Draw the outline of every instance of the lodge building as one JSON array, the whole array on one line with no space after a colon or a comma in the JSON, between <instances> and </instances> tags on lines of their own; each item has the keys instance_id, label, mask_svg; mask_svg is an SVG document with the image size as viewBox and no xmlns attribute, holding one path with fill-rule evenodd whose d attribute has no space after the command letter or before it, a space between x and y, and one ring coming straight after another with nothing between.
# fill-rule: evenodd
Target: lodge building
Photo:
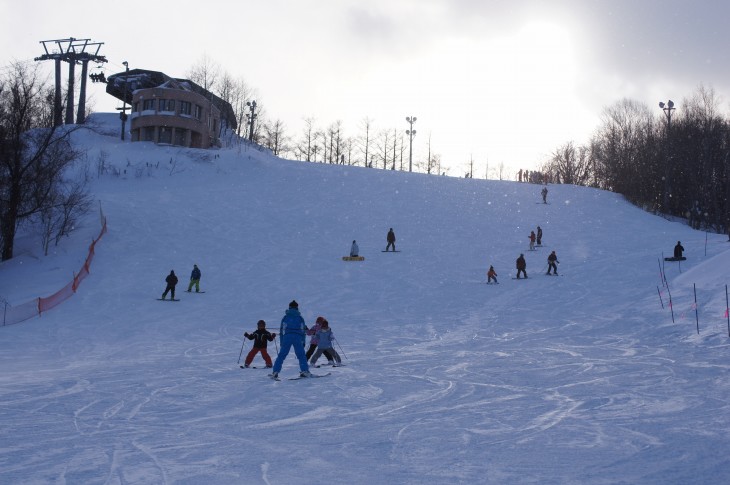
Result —
<instances>
[{"instance_id":1,"label":"lodge building","mask_svg":"<svg viewBox=\"0 0 730 485\"><path fill-rule=\"evenodd\" d=\"M160 72L138 69L118 73L108 77L106 92L111 95L132 106L129 117L131 121L130 132L132 142L149 142L195 148L208 148L219 145L219 136L223 128L235 129L237 125L234 113L230 104L189 80L172 78Z\"/></svg>"}]
</instances>

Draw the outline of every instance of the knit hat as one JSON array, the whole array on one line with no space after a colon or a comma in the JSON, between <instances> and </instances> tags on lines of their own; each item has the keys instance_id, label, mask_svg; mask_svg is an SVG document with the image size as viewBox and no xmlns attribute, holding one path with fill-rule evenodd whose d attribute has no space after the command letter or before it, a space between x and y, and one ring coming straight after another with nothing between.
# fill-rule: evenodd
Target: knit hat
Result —
<instances>
[{"instance_id":1,"label":"knit hat","mask_svg":"<svg viewBox=\"0 0 730 485\"><path fill-rule=\"evenodd\" d=\"M298 308L298 304L295 300L291 300L293 301L289 303L289 308Z\"/></svg>"},{"instance_id":2,"label":"knit hat","mask_svg":"<svg viewBox=\"0 0 730 485\"><path fill-rule=\"evenodd\" d=\"M316 323L322 323L320 322L324 321L324 318L322 316L318 316L316 320Z\"/></svg>"},{"instance_id":3,"label":"knit hat","mask_svg":"<svg viewBox=\"0 0 730 485\"><path fill-rule=\"evenodd\" d=\"M265 321L263 320L259 320L257 323L257 325L263 325L261 324L265 325Z\"/></svg>"}]
</instances>

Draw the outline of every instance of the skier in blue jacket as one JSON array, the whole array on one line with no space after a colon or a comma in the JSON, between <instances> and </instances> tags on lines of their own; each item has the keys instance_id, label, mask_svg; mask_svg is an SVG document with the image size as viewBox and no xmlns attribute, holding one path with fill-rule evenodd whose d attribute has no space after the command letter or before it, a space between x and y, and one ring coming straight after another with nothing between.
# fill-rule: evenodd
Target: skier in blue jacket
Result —
<instances>
[{"instance_id":1,"label":"skier in blue jacket","mask_svg":"<svg viewBox=\"0 0 730 485\"><path fill-rule=\"evenodd\" d=\"M281 348L274 363L273 370L271 377L277 379L285 360L292 346L298 359L300 368L300 377L310 377L309 368L304 348L307 327L299 311L297 301L292 301L289 305L281 322L280 329L280 336Z\"/></svg>"}]
</instances>

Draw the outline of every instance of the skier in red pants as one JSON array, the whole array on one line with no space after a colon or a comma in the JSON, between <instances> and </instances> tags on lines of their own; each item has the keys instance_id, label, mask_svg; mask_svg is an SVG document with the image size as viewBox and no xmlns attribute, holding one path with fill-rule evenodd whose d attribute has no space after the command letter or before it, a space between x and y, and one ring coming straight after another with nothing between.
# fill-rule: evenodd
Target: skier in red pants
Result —
<instances>
[{"instance_id":1,"label":"skier in red pants","mask_svg":"<svg viewBox=\"0 0 730 485\"><path fill-rule=\"evenodd\" d=\"M257 324L258 328L253 334L244 333L244 336L250 340L255 340L253 347L246 357L244 367L248 368L258 352L260 352L265 362L267 368L272 368L272 361L267 351L267 342L273 341L276 336L277 335L266 330L264 320L259 320Z\"/></svg>"}]
</instances>

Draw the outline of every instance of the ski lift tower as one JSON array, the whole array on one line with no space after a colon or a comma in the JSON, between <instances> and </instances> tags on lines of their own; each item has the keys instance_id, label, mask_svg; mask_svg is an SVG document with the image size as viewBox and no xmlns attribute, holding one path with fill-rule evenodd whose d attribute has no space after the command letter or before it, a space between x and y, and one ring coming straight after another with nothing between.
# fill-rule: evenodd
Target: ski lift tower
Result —
<instances>
[{"instance_id":1,"label":"ski lift tower","mask_svg":"<svg viewBox=\"0 0 730 485\"><path fill-rule=\"evenodd\" d=\"M67 39L63 39L40 41L43 46L45 54L35 58L35 61L55 60L55 81L54 114L53 122L55 127L63 124L62 114L61 61L69 63L68 86L68 97L66 107L65 124L73 124L75 68L76 64L80 63L82 67L81 82L76 123L82 125L85 121L86 80L89 62L103 63L108 62L105 56L99 55L99 51L103 43L93 42L89 39L77 39L72 37Z\"/></svg>"}]
</instances>

